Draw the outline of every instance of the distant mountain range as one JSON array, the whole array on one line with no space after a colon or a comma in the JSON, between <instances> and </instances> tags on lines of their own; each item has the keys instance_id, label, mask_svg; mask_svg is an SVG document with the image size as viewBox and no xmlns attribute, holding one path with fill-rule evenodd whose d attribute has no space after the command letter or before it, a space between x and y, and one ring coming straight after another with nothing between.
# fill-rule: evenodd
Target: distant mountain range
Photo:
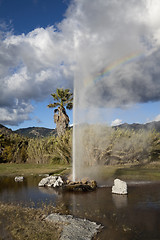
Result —
<instances>
[{"instance_id":1,"label":"distant mountain range","mask_svg":"<svg viewBox=\"0 0 160 240\"><path fill-rule=\"evenodd\" d=\"M0 124L0 134L3 134L8 135L12 133L16 133L21 135L24 136L32 138L39 137L44 137L53 136L57 134L57 133L56 129L50 129L42 127L34 127L22 128L15 131L13 131L10 129ZM140 124L136 123L130 124L125 123L117 126L112 127L116 129L118 129L117 128L138 130L142 129L146 130L150 130L154 129L159 132L160 132L160 121L155 121L157 122L151 122L144 124Z\"/></svg>"},{"instance_id":2,"label":"distant mountain range","mask_svg":"<svg viewBox=\"0 0 160 240\"><path fill-rule=\"evenodd\" d=\"M6 127L1 124L0 125L0 134L3 134L8 135L12 133L14 132L10 129Z\"/></svg>"},{"instance_id":3,"label":"distant mountain range","mask_svg":"<svg viewBox=\"0 0 160 240\"><path fill-rule=\"evenodd\" d=\"M56 129L50 129L42 127L33 127L23 128L13 131L10 129L6 127L1 124L0 125L0 134L3 134L8 135L14 133L20 134L20 135L32 138L39 137L46 137L56 135L57 133Z\"/></svg>"},{"instance_id":4,"label":"distant mountain range","mask_svg":"<svg viewBox=\"0 0 160 240\"><path fill-rule=\"evenodd\" d=\"M27 128L22 128L15 131L14 132L24 136L33 138L34 137L46 137L56 135L57 133L56 129L52 129L41 127L29 127Z\"/></svg>"},{"instance_id":5,"label":"distant mountain range","mask_svg":"<svg viewBox=\"0 0 160 240\"><path fill-rule=\"evenodd\" d=\"M154 129L159 132L160 132L160 121L152 121L154 122L150 122L145 124L140 124L136 123L130 124L125 123L114 127L115 128L119 128L128 129L133 130L131 129L136 130L141 130L139 129L150 130Z\"/></svg>"}]
</instances>

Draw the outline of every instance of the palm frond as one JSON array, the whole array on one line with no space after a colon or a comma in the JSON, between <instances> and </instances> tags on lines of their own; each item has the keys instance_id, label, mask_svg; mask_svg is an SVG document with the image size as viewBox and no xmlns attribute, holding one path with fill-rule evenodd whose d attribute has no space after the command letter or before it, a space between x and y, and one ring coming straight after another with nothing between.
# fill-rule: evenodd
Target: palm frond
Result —
<instances>
[{"instance_id":1,"label":"palm frond","mask_svg":"<svg viewBox=\"0 0 160 240\"><path fill-rule=\"evenodd\" d=\"M61 100L64 96L64 89L62 88L57 88L57 95Z\"/></svg>"},{"instance_id":2,"label":"palm frond","mask_svg":"<svg viewBox=\"0 0 160 240\"><path fill-rule=\"evenodd\" d=\"M50 95L55 99L53 100L57 100L58 102L59 99L56 93L54 93Z\"/></svg>"},{"instance_id":3,"label":"palm frond","mask_svg":"<svg viewBox=\"0 0 160 240\"><path fill-rule=\"evenodd\" d=\"M66 106L67 109L71 110L73 107L73 103L68 103Z\"/></svg>"},{"instance_id":4,"label":"palm frond","mask_svg":"<svg viewBox=\"0 0 160 240\"><path fill-rule=\"evenodd\" d=\"M59 102L54 102L56 103L50 104L46 107L50 108L54 108L61 105L60 104Z\"/></svg>"},{"instance_id":5,"label":"palm frond","mask_svg":"<svg viewBox=\"0 0 160 240\"><path fill-rule=\"evenodd\" d=\"M67 109L72 109L73 107L72 103L73 101L73 93L69 92L72 90L69 89L57 88L56 93L51 94L51 95L54 99L55 102L53 104L49 104L48 107L50 108L54 108L58 106L65 107L65 105Z\"/></svg>"}]
</instances>

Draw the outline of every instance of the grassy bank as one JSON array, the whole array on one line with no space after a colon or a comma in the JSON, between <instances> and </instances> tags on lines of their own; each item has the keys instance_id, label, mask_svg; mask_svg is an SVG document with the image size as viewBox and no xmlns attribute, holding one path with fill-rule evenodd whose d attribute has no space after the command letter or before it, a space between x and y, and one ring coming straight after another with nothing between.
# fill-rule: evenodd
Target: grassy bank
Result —
<instances>
[{"instance_id":1,"label":"grassy bank","mask_svg":"<svg viewBox=\"0 0 160 240\"><path fill-rule=\"evenodd\" d=\"M112 180L116 178L119 178L123 180L135 180L139 181L143 180L156 181L160 181L160 164L156 162L154 163L140 166L124 164L125 165L112 165L114 166L108 165L91 167L85 168L83 172L84 174L84 176L88 177L87 174L88 172L89 174L89 178L91 179L95 179L95 176L98 183L99 182L103 182L104 183L105 181Z\"/></svg>"},{"instance_id":2,"label":"grassy bank","mask_svg":"<svg viewBox=\"0 0 160 240\"><path fill-rule=\"evenodd\" d=\"M136 168L120 168L115 171L115 177L120 178L124 180L141 180L156 181L160 181L160 169L150 168L140 168L134 167Z\"/></svg>"},{"instance_id":3,"label":"grassy bank","mask_svg":"<svg viewBox=\"0 0 160 240\"><path fill-rule=\"evenodd\" d=\"M156 181L160 181L160 164L156 162L150 164L139 166L130 165L114 166L110 166L106 167L106 165L103 170L103 175L105 175L109 178L110 177L115 178L119 178L123 180L135 180L139 181L143 180Z\"/></svg>"},{"instance_id":4,"label":"grassy bank","mask_svg":"<svg viewBox=\"0 0 160 240\"><path fill-rule=\"evenodd\" d=\"M54 207L48 206L49 207L45 206L43 208L39 209L17 206L10 204L6 204L0 203L0 240L4 239L8 239L21 240L19 239L31 240L35 239L42 240L55 240L59 239L62 226L61 224L52 224L45 221L45 217L52 212L52 213L56 211Z\"/></svg>"},{"instance_id":5,"label":"grassy bank","mask_svg":"<svg viewBox=\"0 0 160 240\"><path fill-rule=\"evenodd\" d=\"M85 168L84 171L84 176L88 177L86 172L90 172L89 176L93 179L97 176L97 179L101 179L118 178L129 180L160 180L160 163L156 162L154 163L153 163L141 166L127 165L116 165L112 166L110 165L100 166ZM70 174L72 170L72 166L71 165L59 164L15 164L12 163L8 164L0 164L0 176L10 176L21 175L28 176L26 175L50 174L59 174L66 175Z\"/></svg>"},{"instance_id":6,"label":"grassy bank","mask_svg":"<svg viewBox=\"0 0 160 240\"><path fill-rule=\"evenodd\" d=\"M45 173L50 174L59 173L64 174L68 174L71 170L70 171L71 167L69 165L53 164L16 164L12 163L6 164L7 163L3 164L4 163L0 164L0 176L19 175L28 175L47 174Z\"/></svg>"}]
</instances>

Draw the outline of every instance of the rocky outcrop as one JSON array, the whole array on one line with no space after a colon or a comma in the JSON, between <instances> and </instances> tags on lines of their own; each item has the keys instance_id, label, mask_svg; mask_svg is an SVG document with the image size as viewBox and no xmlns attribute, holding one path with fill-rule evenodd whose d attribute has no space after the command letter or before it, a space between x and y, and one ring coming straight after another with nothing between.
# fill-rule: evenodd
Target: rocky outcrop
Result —
<instances>
[{"instance_id":1,"label":"rocky outcrop","mask_svg":"<svg viewBox=\"0 0 160 240\"><path fill-rule=\"evenodd\" d=\"M64 190L71 191L84 191L82 192L92 191L96 189L97 188L97 184L96 181L93 180L83 179L80 181L73 182L69 180L67 180L65 185L63 187Z\"/></svg>"},{"instance_id":2,"label":"rocky outcrop","mask_svg":"<svg viewBox=\"0 0 160 240\"><path fill-rule=\"evenodd\" d=\"M49 176L44 178L39 182L38 186L41 187L63 187L63 190L70 191L81 191L85 192L88 191L92 191L96 189L97 188L97 184L96 181L92 180L82 179L81 181L73 182L69 180L65 180L64 182L60 176Z\"/></svg>"},{"instance_id":3,"label":"rocky outcrop","mask_svg":"<svg viewBox=\"0 0 160 240\"><path fill-rule=\"evenodd\" d=\"M56 122L56 127L58 136L60 136L64 135L65 132L68 127L69 122L69 118L66 112L64 107L57 107L59 108L55 110L54 119L55 124Z\"/></svg>"},{"instance_id":4,"label":"rocky outcrop","mask_svg":"<svg viewBox=\"0 0 160 240\"><path fill-rule=\"evenodd\" d=\"M61 177L59 176L48 176L50 177L46 177L41 180L38 185L40 187L61 187L63 184L64 183Z\"/></svg>"},{"instance_id":5,"label":"rocky outcrop","mask_svg":"<svg viewBox=\"0 0 160 240\"><path fill-rule=\"evenodd\" d=\"M126 182L119 179L115 179L114 181L114 185L112 187L112 193L119 194L123 194L121 195L126 194L127 194L127 186Z\"/></svg>"},{"instance_id":6,"label":"rocky outcrop","mask_svg":"<svg viewBox=\"0 0 160 240\"><path fill-rule=\"evenodd\" d=\"M97 224L97 223L84 219L76 218L71 215L62 215L54 213L55 214L50 214L45 220L54 223L52 224L58 223L62 223L63 225L63 229L61 235L60 240L88 240L92 239L95 234L99 231L102 226Z\"/></svg>"}]
</instances>

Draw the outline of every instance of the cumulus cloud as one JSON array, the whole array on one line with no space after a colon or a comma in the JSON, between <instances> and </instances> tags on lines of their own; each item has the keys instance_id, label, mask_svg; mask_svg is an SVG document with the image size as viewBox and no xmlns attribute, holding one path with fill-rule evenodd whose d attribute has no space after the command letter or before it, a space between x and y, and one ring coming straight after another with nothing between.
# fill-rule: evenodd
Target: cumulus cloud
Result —
<instances>
[{"instance_id":1,"label":"cumulus cloud","mask_svg":"<svg viewBox=\"0 0 160 240\"><path fill-rule=\"evenodd\" d=\"M45 29L42 28L36 29L26 35L23 34L18 36L10 35L0 41L0 82L1 86L0 91L0 106L1 110L0 119L1 123L12 125L16 125L28 119L28 114L34 109L31 106L31 100L41 101L47 97L58 87L68 87L72 88L74 67L73 58L70 56L72 45L67 48L64 46L66 41L61 32L57 33L53 27L50 27ZM18 102L15 106L15 104L18 98Z\"/></svg>"},{"instance_id":2,"label":"cumulus cloud","mask_svg":"<svg viewBox=\"0 0 160 240\"><path fill-rule=\"evenodd\" d=\"M45 28L37 28L27 34L15 35L11 32L8 34L0 34L0 82L1 86L0 91L0 107L3 111L3 120L0 116L0 121L9 124L19 123L25 120L32 110L30 101L34 99L36 101L40 101L45 98L58 87L66 87L73 88L73 79L75 78L74 86L76 87L77 103L84 107L92 106L101 107L126 107L137 102L160 101L160 70L159 66L160 58L160 4L159 0L142 0L138 1L132 0L128 1L124 0L119 1L101 0L73 0L66 13L66 18L56 26L52 26ZM26 111L26 115L22 114L22 109ZM18 105L14 104L18 98ZM13 109L17 113L13 114ZM26 106L22 105L25 101Z\"/></svg>"},{"instance_id":3,"label":"cumulus cloud","mask_svg":"<svg viewBox=\"0 0 160 240\"><path fill-rule=\"evenodd\" d=\"M18 103L18 99L17 102L17 106L10 108L12 107L5 107L7 108L1 107L0 108L0 121L2 124L6 124L16 126L18 126L18 124L26 120L29 120L29 113L34 110L33 109L32 105L31 105L28 103L24 102Z\"/></svg>"},{"instance_id":4,"label":"cumulus cloud","mask_svg":"<svg viewBox=\"0 0 160 240\"><path fill-rule=\"evenodd\" d=\"M142 0L135 4L135 0L129 1L100 1L98 5L96 1L92 1L91 7L89 1L81 1L81 5L79 4L78 18L81 23L80 29L83 34L79 34L81 37L79 44L79 53L78 58L80 67L77 76L79 76L79 89L85 87L86 91L82 96L80 89L80 100L81 104L96 105L102 107L125 107L131 104L138 102L156 101L159 100L160 92L160 83L159 79L160 75L159 65L160 57L160 48L159 50L160 38L159 30L160 24L160 17L156 9L159 9L160 5L159 1L152 1ZM84 86L82 83L81 78L84 78Z\"/></svg>"},{"instance_id":5,"label":"cumulus cloud","mask_svg":"<svg viewBox=\"0 0 160 240\"><path fill-rule=\"evenodd\" d=\"M111 126L116 126L122 124L122 120L120 119L114 119L116 120L112 121Z\"/></svg>"}]
</instances>

